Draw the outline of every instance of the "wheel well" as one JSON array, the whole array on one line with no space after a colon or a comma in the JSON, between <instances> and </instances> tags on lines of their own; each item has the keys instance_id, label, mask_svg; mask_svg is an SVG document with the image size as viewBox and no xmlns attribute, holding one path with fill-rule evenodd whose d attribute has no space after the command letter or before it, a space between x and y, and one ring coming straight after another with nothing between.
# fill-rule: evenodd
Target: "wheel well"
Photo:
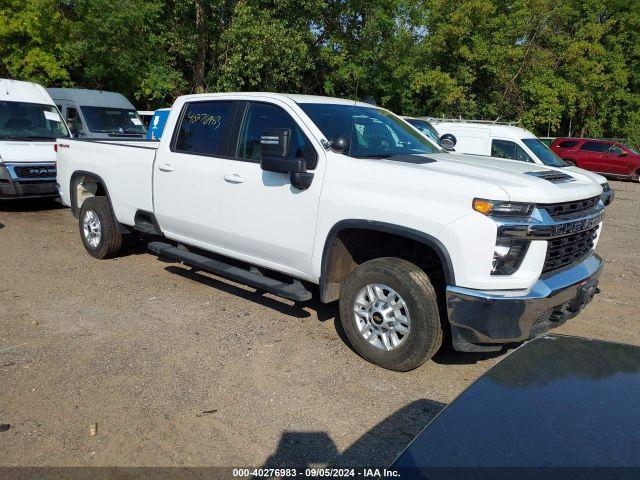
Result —
<instances>
[{"instance_id":1,"label":"wheel well","mask_svg":"<svg viewBox=\"0 0 640 480\"><path fill-rule=\"evenodd\" d=\"M451 274L448 262L442 260L443 252L437 252L437 247L419 239L409 237L399 233L361 228L344 228L330 238L323 257L321 285L321 300L326 303L339 299L342 284L351 272L360 264L373 259L383 257L396 257L405 259L417 265L427 273L436 287L445 285Z\"/></svg>"},{"instance_id":2,"label":"wheel well","mask_svg":"<svg viewBox=\"0 0 640 480\"><path fill-rule=\"evenodd\" d=\"M72 208L75 215L80 209L87 198L97 196L108 196L106 189L102 181L98 178L89 174L76 174L72 177L70 193L71 191Z\"/></svg>"}]
</instances>

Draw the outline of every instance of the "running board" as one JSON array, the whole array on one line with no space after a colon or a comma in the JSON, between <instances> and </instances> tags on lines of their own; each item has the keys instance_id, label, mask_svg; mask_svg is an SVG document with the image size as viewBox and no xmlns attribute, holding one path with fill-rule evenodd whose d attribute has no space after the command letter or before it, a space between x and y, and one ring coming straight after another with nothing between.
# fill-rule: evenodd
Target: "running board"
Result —
<instances>
[{"instance_id":1,"label":"running board","mask_svg":"<svg viewBox=\"0 0 640 480\"><path fill-rule=\"evenodd\" d=\"M311 292L305 288L299 280L294 279L292 283L287 283L216 260L178 248L163 242L155 241L148 244L148 248L156 254L178 260L197 269L218 275L229 279L294 301L301 302L310 300L312 296Z\"/></svg>"}]
</instances>

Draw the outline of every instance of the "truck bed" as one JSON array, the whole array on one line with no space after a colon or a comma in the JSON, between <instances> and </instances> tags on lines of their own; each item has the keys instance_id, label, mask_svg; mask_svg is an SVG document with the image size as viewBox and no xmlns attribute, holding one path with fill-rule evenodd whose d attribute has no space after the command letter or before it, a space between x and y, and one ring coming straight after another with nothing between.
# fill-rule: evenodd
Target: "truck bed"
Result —
<instances>
[{"instance_id":1,"label":"truck bed","mask_svg":"<svg viewBox=\"0 0 640 480\"><path fill-rule=\"evenodd\" d=\"M109 196L115 215L119 222L128 225L134 225L135 213L139 210L153 211L152 171L159 142L154 141L117 139L111 140L58 139L57 178L63 203L73 208L72 202L76 195L71 193L79 178L89 171L93 176L98 176L109 189Z\"/></svg>"}]
</instances>

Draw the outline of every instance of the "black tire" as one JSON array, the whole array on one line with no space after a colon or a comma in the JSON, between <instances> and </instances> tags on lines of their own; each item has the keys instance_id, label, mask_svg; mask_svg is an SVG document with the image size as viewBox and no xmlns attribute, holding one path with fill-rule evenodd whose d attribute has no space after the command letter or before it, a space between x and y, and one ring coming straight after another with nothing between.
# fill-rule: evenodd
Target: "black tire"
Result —
<instances>
[{"instance_id":1,"label":"black tire","mask_svg":"<svg viewBox=\"0 0 640 480\"><path fill-rule=\"evenodd\" d=\"M563 159L564 162L569 166L574 166L575 168L576 164L574 161L570 160Z\"/></svg>"},{"instance_id":2,"label":"black tire","mask_svg":"<svg viewBox=\"0 0 640 480\"><path fill-rule=\"evenodd\" d=\"M123 238L117 229L117 225L112 213L108 199L102 196L88 198L84 201L81 207L79 215L79 229L81 238L84 246L88 253L95 258L102 259L111 258L117 255L122 246ZM88 213L93 213L99 221L98 225L100 237L96 245L92 245L85 232L84 226L84 222Z\"/></svg>"},{"instance_id":3,"label":"black tire","mask_svg":"<svg viewBox=\"0 0 640 480\"><path fill-rule=\"evenodd\" d=\"M396 257L384 257L365 262L354 269L343 284L340 300L340 321L344 331L354 349L365 359L384 368L397 371L408 371L416 368L432 357L438 350L442 343L443 331L436 292L427 274L411 262ZM354 309L356 298L361 290L372 284L383 284L393 289L402 297L409 311L411 323L407 337L396 349L388 351L376 347L363 337L356 323Z\"/></svg>"},{"instance_id":4,"label":"black tire","mask_svg":"<svg viewBox=\"0 0 640 480\"><path fill-rule=\"evenodd\" d=\"M633 177L632 175L632 181L636 182L640 182L640 170L637 170L634 175Z\"/></svg>"}]
</instances>

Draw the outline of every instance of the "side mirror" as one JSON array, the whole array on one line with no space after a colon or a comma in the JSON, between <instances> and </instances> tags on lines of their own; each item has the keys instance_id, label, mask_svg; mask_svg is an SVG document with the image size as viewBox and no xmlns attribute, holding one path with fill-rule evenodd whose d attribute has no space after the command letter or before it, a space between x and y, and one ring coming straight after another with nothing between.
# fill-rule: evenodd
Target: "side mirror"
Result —
<instances>
[{"instance_id":1,"label":"side mirror","mask_svg":"<svg viewBox=\"0 0 640 480\"><path fill-rule=\"evenodd\" d=\"M262 170L278 173L286 173L290 174L290 183L296 188L305 190L310 187L313 177L313 173L307 172L306 158L289 158L290 152L291 129L266 129L262 131L260 142L261 146L261 159L260 164Z\"/></svg>"},{"instance_id":2,"label":"side mirror","mask_svg":"<svg viewBox=\"0 0 640 480\"><path fill-rule=\"evenodd\" d=\"M439 140L439 143L442 148L449 151L454 149L455 146L457 142L456 138L453 134L447 133L441 136Z\"/></svg>"},{"instance_id":3,"label":"side mirror","mask_svg":"<svg viewBox=\"0 0 640 480\"><path fill-rule=\"evenodd\" d=\"M619 154L617 155L620 157L627 157L628 155L627 153L623 151L624 152L622 152Z\"/></svg>"},{"instance_id":4,"label":"side mirror","mask_svg":"<svg viewBox=\"0 0 640 480\"><path fill-rule=\"evenodd\" d=\"M333 151L337 153L343 153L348 150L349 150L350 146L350 140L345 136L339 135L330 142L330 146Z\"/></svg>"}]
</instances>

